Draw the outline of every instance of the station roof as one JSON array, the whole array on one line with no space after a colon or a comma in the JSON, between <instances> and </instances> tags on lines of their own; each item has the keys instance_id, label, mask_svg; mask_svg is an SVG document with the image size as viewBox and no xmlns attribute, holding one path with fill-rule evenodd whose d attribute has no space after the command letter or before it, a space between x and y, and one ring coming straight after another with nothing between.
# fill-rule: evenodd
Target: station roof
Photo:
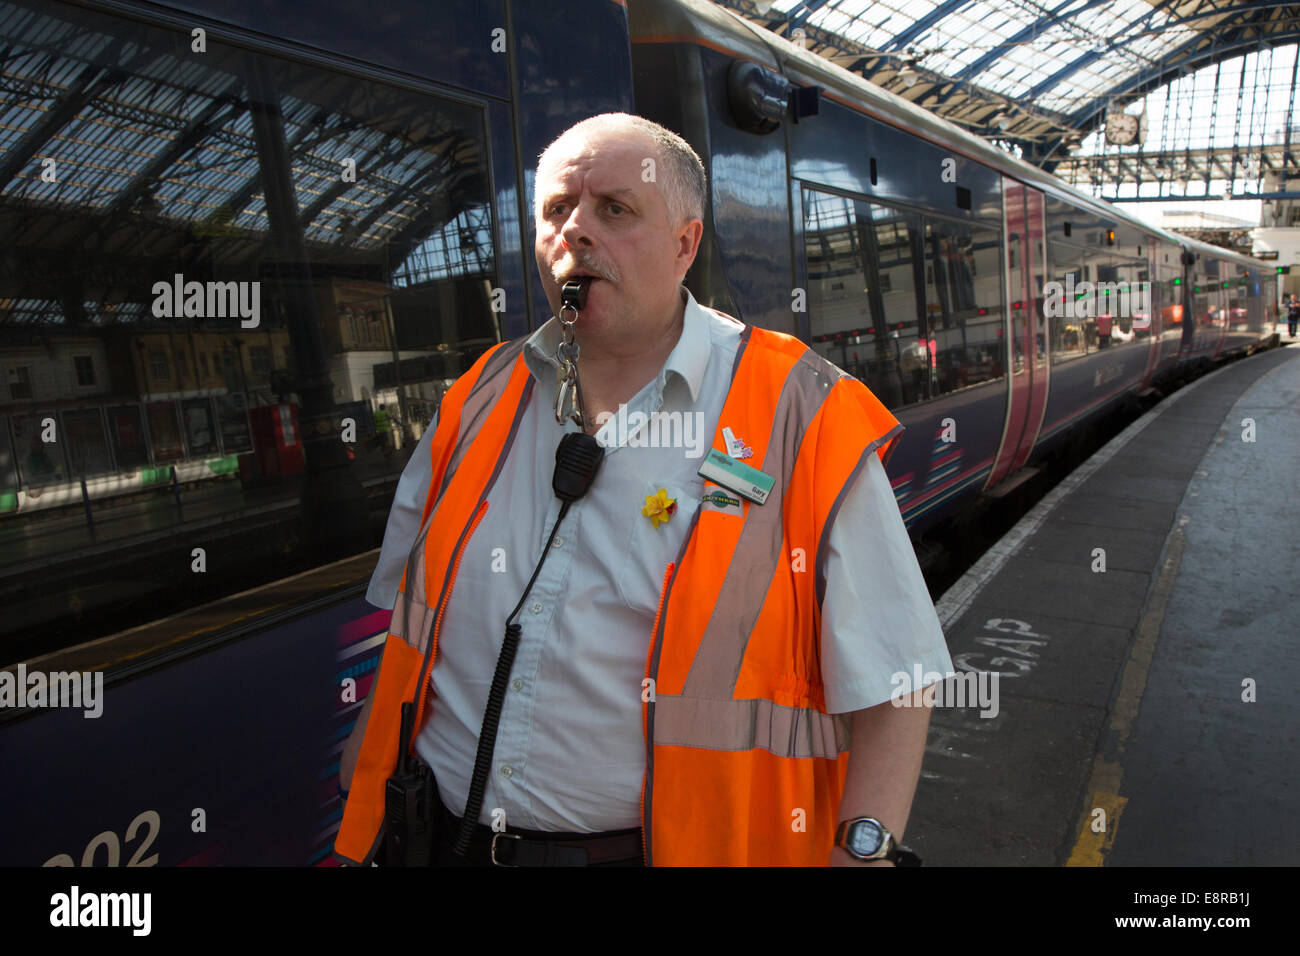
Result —
<instances>
[{"instance_id":1,"label":"station roof","mask_svg":"<svg viewBox=\"0 0 1300 956\"><path fill-rule=\"evenodd\" d=\"M1254 50L1300 41L1300 18L1295 4L1222 0L805 0L717 0L720 4L947 119L990 138L1017 145L1028 161L1041 163L1074 133L1084 134L1100 125L1107 110L1201 67Z\"/></svg>"},{"instance_id":2,"label":"station roof","mask_svg":"<svg viewBox=\"0 0 1300 956\"><path fill-rule=\"evenodd\" d=\"M0 82L0 229L23 240L0 258L0 331L11 325L97 325L136 320L145 313L138 296L179 261L196 261L222 275L255 274L273 224L266 175L286 175L281 231L291 226L314 256L313 277L381 264L394 288L413 286L443 278L485 273L492 252L483 143L451 113L429 108L429 101L305 68L286 70L264 91L239 50L216 50L196 60L158 31L126 38L76 20L76 7L43 9L0 7L5 69ZM365 174L348 180L341 173L348 159ZM274 136L283 137L283 158L274 157ZM76 275L82 287L70 290L68 276Z\"/></svg>"}]
</instances>

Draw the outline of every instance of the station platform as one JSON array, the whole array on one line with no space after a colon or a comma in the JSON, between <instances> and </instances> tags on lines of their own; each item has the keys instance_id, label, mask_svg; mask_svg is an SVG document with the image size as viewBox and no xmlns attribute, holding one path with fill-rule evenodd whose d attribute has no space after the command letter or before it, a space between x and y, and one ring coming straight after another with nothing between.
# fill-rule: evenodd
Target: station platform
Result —
<instances>
[{"instance_id":1,"label":"station platform","mask_svg":"<svg viewBox=\"0 0 1300 956\"><path fill-rule=\"evenodd\" d=\"M1300 502L1300 344L1235 361L1177 391L1141 417L1057 486L940 598L937 606L956 668L998 672L996 707L937 707L933 713L926 757L905 840L931 865L1229 866L1300 863L1296 767L1300 765L1300 658L1295 649L1300 633L1300 519L1293 511Z\"/></svg>"}]
</instances>

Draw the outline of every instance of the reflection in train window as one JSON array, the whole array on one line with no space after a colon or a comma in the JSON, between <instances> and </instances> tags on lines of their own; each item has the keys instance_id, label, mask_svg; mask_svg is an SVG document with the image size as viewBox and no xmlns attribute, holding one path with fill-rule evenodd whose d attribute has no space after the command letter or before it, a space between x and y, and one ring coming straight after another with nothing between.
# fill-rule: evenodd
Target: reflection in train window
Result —
<instances>
[{"instance_id":1,"label":"reflection in train window","mask_svg":"<svg viewBox=\"0 0 1300 956\"><path fill-rule=\"evenodd\" d=\"M997 230L927 218L890 207L804 189L808 305L812 346L829 361L862 380L886 406L896 408L996 378L1003 374L999 333L1002 319L1000 237Z\"/></svg>"},{"instance_id":2,"label":"reflection in train window","mask_svg":"<svg viewBox=\"0 0 1300 956\"><path fill-rule=\"evenodd\" d=\"M482 108L214 43L202 57L189 56L189 35L50 1L34 9L0 1L8 115L0 133L0 287L0 594L11 611L0 623L0 638L40 629L86 640L377 546L397 478L448 385L497 339L489 304L496 266ZM190 574L190 550L207 548L207 573ZM392 426L374 427L380 405ZM355 429L355 441L343 440L344 421Z\"/></svg>"},{"instance_id":3,"label":"reflection in train window","mask_svg":"<svg viewBox=\"0 0 1300 956\"><path fill-rule=\"evenodd\" d=\"M1276 322L1279 318L1281 313L1277 301L1277 277L1266 274L1261 283L1262 291L1263 317L1265 322Z\"/></svg>"},{"instance_id":4,"label":"reflection in train window","mask_svg":"<svg viewBox=\"0 0 1300 956\"><path fill-rule=\"evenodd\" d=\"M1000 377L1002 364L1001 327L1002 322L1001 243L999 231L968 223L926 218L924 225L924 245L927 268L935 268L937 280L934 290L927 290L926 322L935 355L934 394L942 394Z\"/></svg>"},{"instance_id":5,"label":"reflection in train window","mask_svg":"<svg viewBox=\"0 0 1300 956\"><path fill-rule=\"evenodd\" d=\"M1086 322L1078 303L1085 295L1079 288L1085 282L1080 264L1082 253L1075 247L1055 241L1049 241L1050 266L1048 281L1057 283L1062 291L1049 290L1058 297L1054 306L1044 302L1044 314L1050 339L1050 353L1053 364L1083 356L1089 350L1085 333Z\"/></svg>"}]
</instances>

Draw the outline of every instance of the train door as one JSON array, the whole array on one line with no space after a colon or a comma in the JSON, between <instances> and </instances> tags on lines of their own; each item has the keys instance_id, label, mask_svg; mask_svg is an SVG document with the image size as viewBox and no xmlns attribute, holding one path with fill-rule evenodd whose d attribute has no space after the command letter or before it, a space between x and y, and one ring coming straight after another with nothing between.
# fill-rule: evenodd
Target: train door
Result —
<instances>
[{"instance_id":1,"label":"train door","mask_svg":"<svg viewBox=\"0 0 1300 956\"><path fill-rule=\"evenodd\" d=\"M1142 304L1134 314L1132 327L1137 341L1146 338L1148 349L1147 359L1141 385L1144 390L1150 383L1158 366L1160 355L1160 326L1156 317L1160 307L1159 295L1160 285L1157 281L1157 263L1160 254L1158 246L1153 241L1144 247L1146 255L1145 270L1138 275L1137 298Z\"/></svg>"},{"instance_id":2,"label":"train door","mask_svg":"<svg viewBox=\"0 0 1300 956\"><path fill-rule=\"evenodd\" d=\"M1226 275L1231 264L1221 261L1219 277L1212 284L1211 299L1218 302L1214 314L1214 327L1210 329L1212 346L1211 359L1218 357L1227 339L1232 322L1231 309L1233 303L1232 290L1227 287Z\"/></svg>"},{"instance_id":3,"label":"train door","mask_svg":"<svg viewBox=\"0 0 1300 956\"><path fill-rule=\"evenodd\" d=\"M1199 329L1201 322L1201 307L1203 303L1200 301L1198 279L1195 269L1197 254L1188 250L1183 250L1181 257L1183 268L1182 285L1183 325L1179 351L1180 355L1190 354L1198 347Z\"/></svg>"},{"instance_id":4,"label":"train door","mask_svg":"<svg viewBox=\"0 0 1300 956\"><path fill-rule=\"evenodd\" d=\"M1049 342L1041 305L1046 266L1043 194L1012 179L1003 178L1004 260L1007 264L1005 301L1009 304L1005 328L1008 393L1007 414L1001 443L985 488L991 488L1025 464L1041 427L1046 406L1050 363L1048 354Z\"/></svg>"}]
</instances>

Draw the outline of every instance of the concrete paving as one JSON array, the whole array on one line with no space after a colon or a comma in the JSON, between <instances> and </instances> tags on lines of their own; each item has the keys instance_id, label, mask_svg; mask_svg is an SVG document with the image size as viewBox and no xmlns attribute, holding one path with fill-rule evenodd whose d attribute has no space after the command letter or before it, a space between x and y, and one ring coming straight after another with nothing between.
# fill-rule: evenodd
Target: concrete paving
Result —
<instances>
[{"instance_id":1,"label":"concrete paving","mask_svg":"<svg viewBox=\"0 0 1300 956\"><path fill-rule=\"evenodd\" d=\"M1300 520L1290 512L1300 500L1300 347L1288 347L1229 364L1171 396L1125 431L1058 487L937 603L956 666L999 673L998 716L981 719L976 708L937 708L906 840L932 865L1239 865L1300 863L1295 771L1300 764L1300 657L1293 651L1300 632L1300 606L1291 597L1300 587ZM1254 420L1254 441L1243 440L1243 419Z\"/></svg>"}]
</instances>

